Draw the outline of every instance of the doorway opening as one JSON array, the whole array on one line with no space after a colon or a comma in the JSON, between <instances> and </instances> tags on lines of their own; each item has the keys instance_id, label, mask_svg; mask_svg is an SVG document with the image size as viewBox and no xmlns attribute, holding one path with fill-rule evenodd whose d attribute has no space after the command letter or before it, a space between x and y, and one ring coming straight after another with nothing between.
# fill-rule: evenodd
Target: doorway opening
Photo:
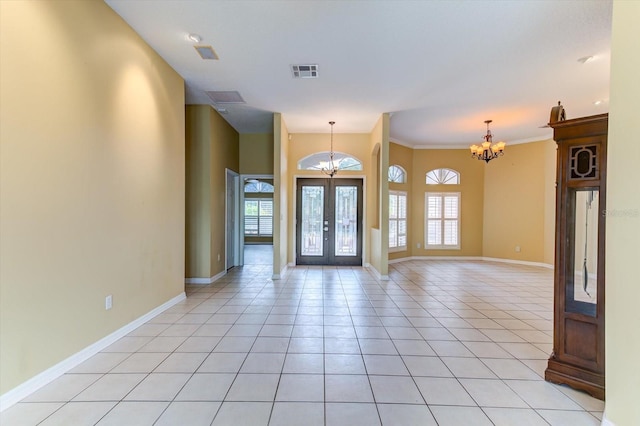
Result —
<instances>
[{"instance_id":1,"label":"doorway opening","mask_svg":"<svg viewBox=\"0 0 640 426\"><path fill-rule=\"evenodd\" d=\"M348 179L298 178L296 182L296 265L331 265L362 266L363 203L363 179Z\"/></svg>"},{"instance_id":2,"label":"doorway opening","mask_svg":"<svg viewBox=\"0 0 640 426\"><path fill-rule=\"evenodd\" d=\"M241 208L242 236L241 241L242 265L273 265L273 221L274 191L272 175L242 175L241 180L242 193Z\"/></svg>"}]
</instances>

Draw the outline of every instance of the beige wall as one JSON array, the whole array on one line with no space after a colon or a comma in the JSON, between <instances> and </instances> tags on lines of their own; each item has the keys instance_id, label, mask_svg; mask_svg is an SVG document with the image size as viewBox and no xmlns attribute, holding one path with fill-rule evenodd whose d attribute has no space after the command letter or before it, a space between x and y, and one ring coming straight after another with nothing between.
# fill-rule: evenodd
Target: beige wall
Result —
<instances>
[{"instance_id":1,"label":"beige wall","mask_svg":"<svg viewBox=\"0 0 640 426\"><path fill-rule=\"evenodd\" d=\"M270 133L261 133L257 134L240 134L239 139L239 169L241 174L255 174L272 175L274 172L274 135Z\"/></svg>"},{"instance_id":2,"label":"beige wall","mask_svg":"<svg viewBox=\"0 0 640 426\"><path fill-rule=\"evenodd\" d=\"M211 156L210 129L208 125L209 112L206 106L187 106L185 115L186 127L186 173L186 221L185 230L186 234L185 255L185 271L186 277L192 277L207 278L211 277L211 248L210 244L211 226L211 213L209 200L211 191L211 177L210 160Z\"/></svg>"},{"instance_id":3,"label":"beige wall","mask_svg":"<svg viewBox=\"0 0 640 426\"><path fill-rule=\"evenodd\" d=\"M369 136L369 149L371 161L371 166L367 169L367 173L369 185L367 191L368 196L365 210L367 215L367 227L370 240L366 246L369 260L365 259L382 277L388 276L388 251L389 231L388 220L389 216L388 183L389 149L389 114L382 114Z\"/></svg>"},{"instance_id":4,"label":"beige wall","mask_svg":"<svg viewBox=\"0 0 640 426\"><path fill-rule=\"evenodd\" d=\"M555 222L556 200L556 179L557 157L557 147L555 142L549 142L544 144L545 149L544 158L544 224L543 263L550 265L554 265L555 261Z\"/></svg>"},{"instance_id":5,"label":"beige wall","mask_svg":"<svg viewBox=\"0 0 640 426\"><path fill-rule=\"evenodd\" d=\"M640 36L640 2L614 1L613 18L610 109L607 176L607 197L606 292L606 403L605 414L608 420L619 426L640 424L640 370L637 365L640 354L640 310L637 305L640 298L640 288L638 275L640 230L640 145L638 141L640 133L640 122L637 115L640 110L640 86L637 81L640 70L640 52L637 47Z\"/></svg>"},{"instance_id":6,"label":"beige wall","mask_svg":"<svg viewBox=\"0 0 640 426\"><path fill-rule=\"evenodd\" d=\"M58 1L1 1L0 6L0 235L0 332L2 339L0 354L0 394L6 392L184 292L184 137L184 81L119 17L101 1L62 2ZM106 311L104 298L113 294L113 309Z\"/></svg>"},{"instance_id":7,"label":"beige wall","mask_svg":"<svg viewBox=\"0 0 640 426\"><path fill-rule=\"evenodd\" d=\"M290 140L288 131L281 113L275 113L273 118L274 120L274 170L280 171L274 174L274 215L273 232L275 237L273 243L274 260L273 263L273 276L279 278L287 266L289 241L288 236L289 224L293 222L288 214L291 196L290 195L289 176L291 163L289 158L290 152Z\"/></svg>"},{"instance_id":8,"label":"beige wall","mask_svg":"<svg viewBox=\"0 0 640 426\"><path fill-rule=\"evenodd\" d=\"M484 188L483 257L489 257L542 263L549 259L549 254L553 252L553 241L548 239L548 229L553 227L548 206L555 206L554 192L555 170L555 163L552 159L553 167L547 167L550 155L554 155L556 143L552 140L514 145L508 145L504 156L489 163L479 162L485 167ZM516 246L520 247L521 252L516 252Z\"/></svg>"},{"instance_id":9,"label":"beige wall","mask_svg":"<svg viewBox=\"0 0 640 426\"><path fill-rule=\"evenodd\" d=\"M239 168L239 134L210 105L187 105L186 110L187 134L187 162L186 166L187 188L186 211L187 211L186 238L187 253L186 260L186 277L191 278L211 278L225 270L225 244L226 230L225 226L226 182L226 168L238 172Z\"/></svg>"},{"instance_id":10,"label":"beige wall","mask_svg":"<svg viewBox=\"0 0 640 426\"><path fill-rule=\"evenodd\" d=\"M400 165L406 172L406 179L405 183L389 183L389 190L403 191L407 193L407 223L408 227L407 242L407 250L393 252L389 252L389 260L410 257L411 255L411 249L414 245L414 238L409 226L411 225L413 217L411 211L414 202L417 202L412 199L413 175L413 149L394 143L389 143L389 166L394 165Z\"/></svg>"},{"instance_id":11,"label":"beige wall","mask_svg":"<svg viewBox=\"0 0 640 426\"><path fill-rule=\"evenodd\" d=\"M494 165L471 159L468 149L451 149L445 150L436 149L432 150L414 150L412 180L413 178L412 197L410 201L412 218L410 231L412 235L413 246L411 251L413 256L482 256L483 234L483 207L484 173L486 167ZM425 192L461 192L461 199L460 203L461 211L461 248L457 250L425 250ZM448 168L460 172L460 185L426 185L426 172L440 168ZM416 248L419 242L421 248Z\"/></svg>"}]
</instances>

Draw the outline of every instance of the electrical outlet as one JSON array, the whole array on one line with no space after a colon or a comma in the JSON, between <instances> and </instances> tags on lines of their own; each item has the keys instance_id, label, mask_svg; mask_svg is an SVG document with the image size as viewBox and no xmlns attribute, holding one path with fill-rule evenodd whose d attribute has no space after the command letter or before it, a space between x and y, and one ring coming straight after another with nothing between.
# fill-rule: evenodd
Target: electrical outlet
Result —
<instances>
[{"instance_id":1,"label":"electrical outlet","mask_svg":"<svg viewBox=\"0 0 640 426\"><path fill-rule=\"evenodd\" d=\"M221 259L221 255L219 254L218 253L217 257L218 263Z\"/></svg>"},{"instance_id":2,"label":"electrical outlet","mask_svg":"<svg viewBox=\"0 0 640 426\"><path fill-rule=\"evenodd\" d=\"M418 249L421 248L421 243L417 243L417 247Z\"/></svg>"},{"instance_id":3,"label":"electrical outlet","mask_svg":"<svg viewBox=\"0 0 640 426\"><path fill-rule=\"evenodd\" d=\"M521 252L521 248L520 246L516 246L515 248L515 252L519 253Z\"/></svg>"},{"instance_id":4,"label":"electrical outlet","mask_svg":"<svg viewBox=\"0 0 640 426\"><path fill-rule=\"evenodd\" d=\"M110 310L112 307L112 295L107 295L105 299L105 310Z\"/></svg>"}]
</instances>

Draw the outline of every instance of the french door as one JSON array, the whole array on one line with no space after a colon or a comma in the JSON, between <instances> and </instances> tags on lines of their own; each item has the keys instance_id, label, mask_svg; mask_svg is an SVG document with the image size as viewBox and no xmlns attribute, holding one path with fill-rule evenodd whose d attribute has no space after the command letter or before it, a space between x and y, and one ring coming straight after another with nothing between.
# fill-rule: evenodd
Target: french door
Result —
<instances>
[{"instance_id":1,"label":"french door","mask_svg":"<svg viewBox=\"0 0 640 426\"><path fill-rule=\"evenodd\" d=\"M332 179L298 178L296 188L296 265L349 265L358 266L362 265L362 207L363 203L362 184L362 179Z\"/></svg>"}]
</instances>

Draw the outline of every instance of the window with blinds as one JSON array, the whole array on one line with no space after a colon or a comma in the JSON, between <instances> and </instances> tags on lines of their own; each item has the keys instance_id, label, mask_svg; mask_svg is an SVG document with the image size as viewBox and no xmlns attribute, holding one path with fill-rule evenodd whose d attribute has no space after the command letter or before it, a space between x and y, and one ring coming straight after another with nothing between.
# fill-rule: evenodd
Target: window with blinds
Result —
<instances>
[{"instance_id":1,"label":"window with blinds","mask_svg":"<svg viewBox=\"0 0 640 426\"><path fill-rule=\"evenodd\" d=\"M273 199L245 199L245 235L250 236L272 236L273 232Z\"/></svg>"},{"instance_id":2,"label":"window with blinds","mask_svg":"<svg viewBox=\"0 0 640 426\"><path fill-rule=\"evenodd\" d=\"M431 193L427 192L425 199L425 222L425 248L429 248L460 249L460 193Z\"/></svg>"},{"instance_id":3,"label":"window with blinds","mask_svg":"<svg viewBox=\"0 0 640 426\"><path fill-rule=\"evenodd\" d=\"M407 246L407 193L403 191L389 191L389 248L393 251L397 251L406 250Z\"/></svg>"}]
</instances>

